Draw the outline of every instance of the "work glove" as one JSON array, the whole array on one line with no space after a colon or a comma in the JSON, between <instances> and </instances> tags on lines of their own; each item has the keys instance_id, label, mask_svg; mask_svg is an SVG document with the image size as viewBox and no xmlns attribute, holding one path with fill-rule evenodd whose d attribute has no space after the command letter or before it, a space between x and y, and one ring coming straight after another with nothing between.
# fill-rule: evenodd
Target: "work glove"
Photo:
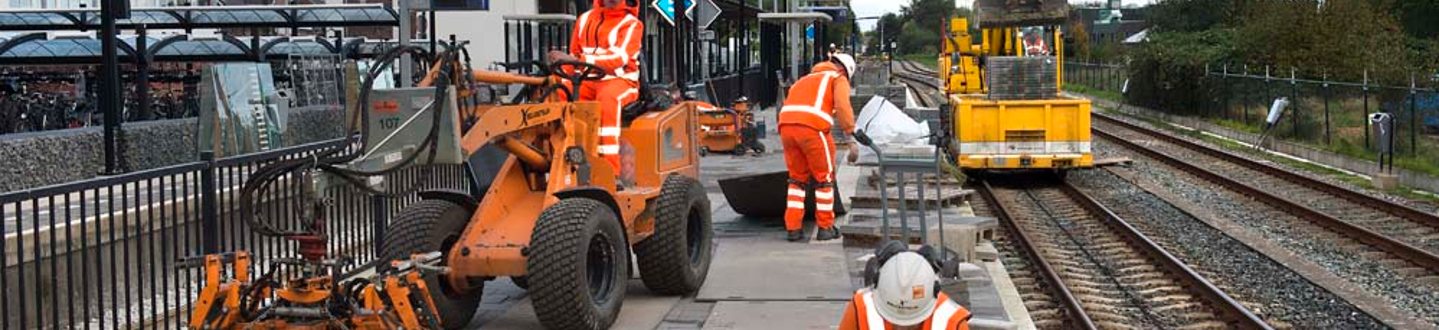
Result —
<instances>
[{"instance_id":1,"label":"work glove","mask_svg":"<svg viewBox=\"0 0 1439 330\"><path fill-rule=\"evenodd\" d=\"M848 164L854 164L858 162L859 156L859 152L858 143L850 143L847 158Z\"/></svg>"}]
</instances>

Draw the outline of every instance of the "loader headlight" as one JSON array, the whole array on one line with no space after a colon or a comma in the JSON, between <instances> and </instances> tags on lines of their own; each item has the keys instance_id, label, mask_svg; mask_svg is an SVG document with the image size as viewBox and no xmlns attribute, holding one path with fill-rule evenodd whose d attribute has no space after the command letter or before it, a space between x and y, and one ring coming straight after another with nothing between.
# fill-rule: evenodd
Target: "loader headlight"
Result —
<instances>
[{"instance_id":1,"label":"loader headlight","mask_svg":"<svg viewBox=\"0 0 1439 330\"><path fill-rule=\"evenodd\" d=\"M585 153L583 149L577 146L568 147L565 153L565 157L566 161L572 164L577 165L582 165L586 163L587 159L585 156Z\"/></svg>"}]
</instances>

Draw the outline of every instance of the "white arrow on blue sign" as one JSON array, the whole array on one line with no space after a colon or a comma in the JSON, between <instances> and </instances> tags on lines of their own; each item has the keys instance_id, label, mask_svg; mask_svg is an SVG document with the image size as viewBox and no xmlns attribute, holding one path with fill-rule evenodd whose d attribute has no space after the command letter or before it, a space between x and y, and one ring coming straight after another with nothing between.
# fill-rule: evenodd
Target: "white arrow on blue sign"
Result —
<instances>
[{"instance_id":1,"label":"white arrow on blue sign","mask_svg":"<svg viewBox=\"0 0 1439 330\"><path fill-rule=\"evenodd\" d=\"M668 23L673 26L675 23L674 0L652 0L652 7L657 10ZM695 2L692 0L684 0L685 12L685 17L690 17L695 7Z\"/></svg>"}]
</instances>

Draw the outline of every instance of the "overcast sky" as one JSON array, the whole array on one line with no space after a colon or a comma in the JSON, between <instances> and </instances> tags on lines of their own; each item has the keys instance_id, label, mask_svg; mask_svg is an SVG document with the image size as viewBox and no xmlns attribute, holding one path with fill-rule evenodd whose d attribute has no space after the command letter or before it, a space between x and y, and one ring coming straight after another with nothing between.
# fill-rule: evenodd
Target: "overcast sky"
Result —
<instances>
[{"instance_id":1,"label":"overcast sky","mask_svg":"<svg viewBox=\"0 0 1439 330\"><path fill-rule=\"evenodd\" d=\"M887 13L898 13L901 7L908 4L909 0L851 0L851 6L855 12L857 17L878 16ZM1157 0L1123 0L1124 6L1135 5L1143 5L1151 3ZM876 20L863 20L858 22L862 30L872 30ZM958 6L968 7L972 2L972 0L954 0ZM1070 3L1077 3L1082 1L1069 0Z\"/></svg>"}]
</instances>

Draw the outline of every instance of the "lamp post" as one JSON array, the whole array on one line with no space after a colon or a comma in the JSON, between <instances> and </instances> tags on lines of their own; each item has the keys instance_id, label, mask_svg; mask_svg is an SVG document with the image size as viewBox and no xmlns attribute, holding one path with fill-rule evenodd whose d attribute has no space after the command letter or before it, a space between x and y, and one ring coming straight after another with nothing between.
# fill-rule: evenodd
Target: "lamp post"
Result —
<instances>
[{"instance_id":1,"label":"lamp post","mask_svg":"<svg viewBox=\"0 0 1439 330\"><path fill-rule=\"evenodd\" d=\"M888 45L889 46L887 54L888 64L888 68L889 72L893 72L893 61L894 51L897 46L897 42L891 40Z\"/></svg>"}]
</instances>

